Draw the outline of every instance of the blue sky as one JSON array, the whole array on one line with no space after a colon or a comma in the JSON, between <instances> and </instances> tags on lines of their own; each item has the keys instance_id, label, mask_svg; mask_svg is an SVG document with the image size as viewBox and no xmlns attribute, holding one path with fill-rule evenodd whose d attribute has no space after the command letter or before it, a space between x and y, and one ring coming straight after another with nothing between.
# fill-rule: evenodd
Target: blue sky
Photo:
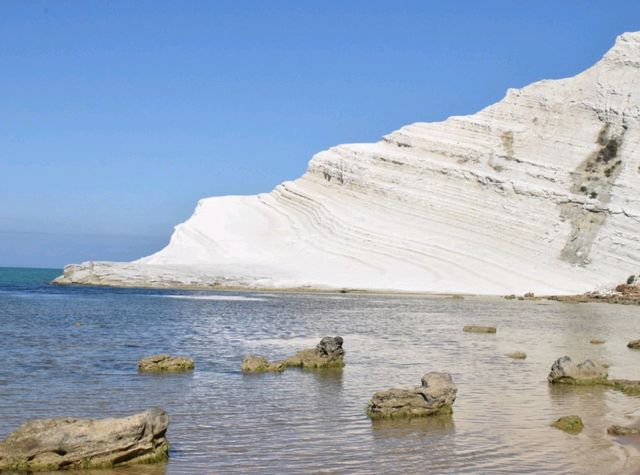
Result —
<instances>
[{"instance_id":1,"label":"blue sky","mask_svg":"<svg viewBox=\"0 0 640 475\"><path fill-rule=\"evenodd\" d=\"M382 135L411 122L442 120L448 116L472 113L503 97L507 88L523 86L535 80L571 76L596 62L621 32L640 29L640 1L618 1L436 1L202 1L4 1L0 2L0 266L56 266L90 259L130 260L156 251L167 243L174 225L189 218L199 197L266 192L282 181L302 175L312 154L339 143L377 141Z\"/></svg>"}]
</instances>

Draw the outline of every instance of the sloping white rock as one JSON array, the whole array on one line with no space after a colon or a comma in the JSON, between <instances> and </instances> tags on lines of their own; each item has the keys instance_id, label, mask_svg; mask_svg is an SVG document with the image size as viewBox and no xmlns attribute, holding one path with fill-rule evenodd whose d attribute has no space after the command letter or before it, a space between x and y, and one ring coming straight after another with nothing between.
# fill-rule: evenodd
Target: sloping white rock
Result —
<instances>
[{"instance_id":1,"label":"sloping white rock","mask_svg":"<svg viewBox=\"0 0 640 475\"><path fill-rule=\"evenodd\" d=\"M157 253L131 263L96 262L67 267L59 283L166 286L203 286L351 288L491 294L518 293L576 293L616 283L640 268L640 31L619 36L614 46L595 66L570 79L540 81L521 89L510 89L504 99L471 116L452 117L441 123L414 123L388 135L376 144L344 144L314 155L304 176L265 194L201 199L192 218L176 227L169 245Z\"/></svg>"}]
</instances>

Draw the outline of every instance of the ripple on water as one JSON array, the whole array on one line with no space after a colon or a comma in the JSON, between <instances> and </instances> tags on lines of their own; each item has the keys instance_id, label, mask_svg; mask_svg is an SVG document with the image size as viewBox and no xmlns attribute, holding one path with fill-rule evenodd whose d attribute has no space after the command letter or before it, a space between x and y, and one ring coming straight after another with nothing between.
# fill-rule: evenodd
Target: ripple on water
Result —
<instances>
[{"instance_id":1,"label":"ripple on water","mask_svg":"<svg viewBox=\"0 0 640 475\"><path fill-rule=\"evenodd\" d=\"M78 473L84 475L157 475L219 473L311 473L315 472L400 473L414 472L457 473L613 473L624 469L625 457L638 455L635 448L605 435L609 424L628 424L639 399L601 388L551 387L545 381L552 361L566 353L576 359L590 357L611 362L611 376L638 379L638 352L632 352L624 345L638 329L638 307L526 302L467 297L463 300L409 296L278 294L114 290L110 289L50 289L57 297L46 299L46 289L5 292L0 297L0 342L4 363L0 370L0 436L4 436L27 418L66 415L85 417L121 416L158 404L170 412L171 461L167 464ZM459 391L452 417L371 422L363 411L373 392L395 386L417 385L426 371L451 371ZM347 366L341 371L288 371L282 374L243 375L238 368L244 355L255 352L276 359L313 345L324 335L343 335ZM135 363L144 356L160 352L189 355L196 360L196 371L181 375L138 375ZM570 436L548 426L554 420L566 414L580 414L586 427L579 436ZM497 335L462 333L465 324L497 325ZM503 355L514 350L527 352L527 360L514 361ZM595 336L607 339L607 344L595 346L588 342Z\"/></svg>"}]
</instances>

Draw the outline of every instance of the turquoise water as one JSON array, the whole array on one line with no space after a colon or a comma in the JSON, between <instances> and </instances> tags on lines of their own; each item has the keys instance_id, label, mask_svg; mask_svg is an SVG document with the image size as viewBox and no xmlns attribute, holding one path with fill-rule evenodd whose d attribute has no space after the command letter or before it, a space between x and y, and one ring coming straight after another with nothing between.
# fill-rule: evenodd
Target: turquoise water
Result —
<instances>
[{"instance_id":1,"label":"turquoise water","mask_svg":"<svg viewBox=\"0 0 640 475\"><path fill-rule=\"evenodd\" d=\"M252 473L620 473L630 468L636 449L606 435L608 425L631 423L640 400L604 388L560 388L547 385L546 377L553 361L566 353L576 359L592 358L609 363L611 376L640 379L640 353L626 349L627 340L640 337L640 307L597 304L571 304L479 298L456 300L439 297L375 295L181 291L50 286L47 282L61 271L33 269L0 269L0 439L28 419L68 415L83 417L124 416L158 404L170 414L171 459L167 464L93 472L100 475ZM418 385L423 372L450 371L459 389L452 418L371 422L363 411L374 391L400 385ZM251 352L277 359L314 345L323 335L343 335L347 366L341 371L288 371L282 374L242 375L240 366L243 356ZM192 356L197 370L185 375L144 375L136 372L136 363L141 357L162 352ZM576 437L548 427L556 418L572 413L582 416L586 429ZM461 330L465 324L490 324L499 327L496 335L465 334ZM525 361L513 361L503 355L517 349L529 354ZM590 345L590 338L605 338L605 345Z\"/></svg>"}]
</instances>

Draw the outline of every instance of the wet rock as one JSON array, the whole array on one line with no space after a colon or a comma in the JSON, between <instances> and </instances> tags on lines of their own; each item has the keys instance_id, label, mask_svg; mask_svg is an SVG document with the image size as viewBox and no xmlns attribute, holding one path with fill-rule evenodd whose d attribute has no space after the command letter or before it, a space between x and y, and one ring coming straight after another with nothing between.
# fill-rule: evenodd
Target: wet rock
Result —
<instances>
[{"instance_id":1,"label":"wet rock","mask_svg":"<svg viewBox=\"0 0 640 475\"><path fill-rule=\"evenodd\" d=\"M496 333L496 327L490 326L480 326L468 325L463 328L464 333L465 332L476 333Z\"/></svg>"},{"instance_id":2,"label":"wet rock","mask_svg":"<svg viewBox=\"0 0 640 475\"><path fill-rule=\"evenodd\" d=\"M185 357L176 357L165 354L160 354L147 357L138 362L138 370L141 372L181 372L193 370L195 365L192 359Z\"/></svg>"},{"instance_id":3,"label":"wet rock","mask_svg":"<svg viewBox=\"0 0 640 475\"><path fill-rule=\"evenodd\" d=\"M565 416L560 418L550 425L551 426L571 434L575 435L581 432L584 426L582 421L580 417L575 415Z\"/></svg>"},{"instance_id":4,"label":"wet rock","mask_svg":"<svg viewBox=\"0 0 640 475\"><path fill-rule=\"evenodd\" d=\"M507 353L506 356L513 359L526 359L527 356L526 353L518 351L514 351L516 352Z\"/></svg>"},{"instance_id":5,"label":"wet rock","mask_svg":"<svg viewBox=\"0 0 640 475\"><path fill-rule=\"evenodd\" d=\"M640 339L636 340L634 340L629 342L627 345L628 348L633 349L640 349Z\"/></svg>"},{"instance_id":6,"label":"wet rock","mask_svg":"<svg viewBox=\"0 0 640 475\"><path fill-rule=\"evenodd\" d=\"M153 408L141 413L122 418L95 419L59 418L34 420L27 422L0 443L0 470L24 472L100 468L162 461L167 458L169 445L165 436L169 421L167 414L161 408Z\"/></svg>"},{"instance_id":7,"label":"wet rock","mask_svg":"<svg viewBox=\"0 0 640 475\"><path fill-rule=\"evenodd\" d=\"M456 398L457 389L449 373L431 372L422 376L422 385L417 387L407 389L399 388L376 392L369 403L367 409L367 415L372 418L417 417L429 416L439 414L451 414L452 406Z\"/></svg>"},{"instance_id":8,"label":"wet rock","mask_svg":"<svg viewBox=\"0 0 640 475\"><path fill-rule=\"evenodd\" d=\"M590 340L591 345L592 344L596 344L596 345L600 344L604 344L606 341L602 339L594 338Z\"/></svg>"},{"instance_id":9,"label":"wet rock","mask_svg":"<svg viewBox=\"0 0 640 475\"><path fill-rule=\"evenodd\" d=\"M334 337L323 337L315 348L300 350L294 355L280 361L270 362L265 357L254 356L250 355L244 359L242 367L243 372L280 372L287 368L296 367L310 369L335 368L342 368L344 365L344 351L342 347L344 341L340 336Z\"/></svg>"},{"instance_id":10,"label":"wet rock","mask_svg":"<svg viewBox=\"0 0 640 475\"><path fill-rule=\"evenodd\" d=\"M570 357L564 356L555 361L548 376L548 381L551 383L574 384L599 384L606 383L608 375L606 368L599 364L589 359L576 365L572 361Z\"/></svg>"},{"instance_id":11,"label":"wet rock","mask_svg":"<svg viewBox=\"0 0 640 475\"><path fill-rule=\"evenodd\" d=\"M634 428L621 426L617 425L613 425L606 430L609 435L621 436L634 435L640 435L640 428Z\"/></svg>"},{"instance_id":12,"label":"wet rock","mask_svg":"<svg viewBox=\"0 0 640 475\"><path fill-rule=\"evenodd\" d=\"M258 372L281 372L286 368L279 362L270 363L265 357L253 355L249 355L244 358L242 365L242 371L247 373Z\"/></svg>"},{"instance_id":13,"label":"wet rock","mask_svg":"<svg viewBox=\"0 0 640 475\"><path fill-rule=\"evenodd\" d=\"M293 356L281 361L286 367L296 367L316 369L321 368L332 368L344 366L344 351L342 347L344 341L340 336L334 337L324 337L316 347L315 349L309 349L301 350Z\"/></svg>"}]
</instances>

